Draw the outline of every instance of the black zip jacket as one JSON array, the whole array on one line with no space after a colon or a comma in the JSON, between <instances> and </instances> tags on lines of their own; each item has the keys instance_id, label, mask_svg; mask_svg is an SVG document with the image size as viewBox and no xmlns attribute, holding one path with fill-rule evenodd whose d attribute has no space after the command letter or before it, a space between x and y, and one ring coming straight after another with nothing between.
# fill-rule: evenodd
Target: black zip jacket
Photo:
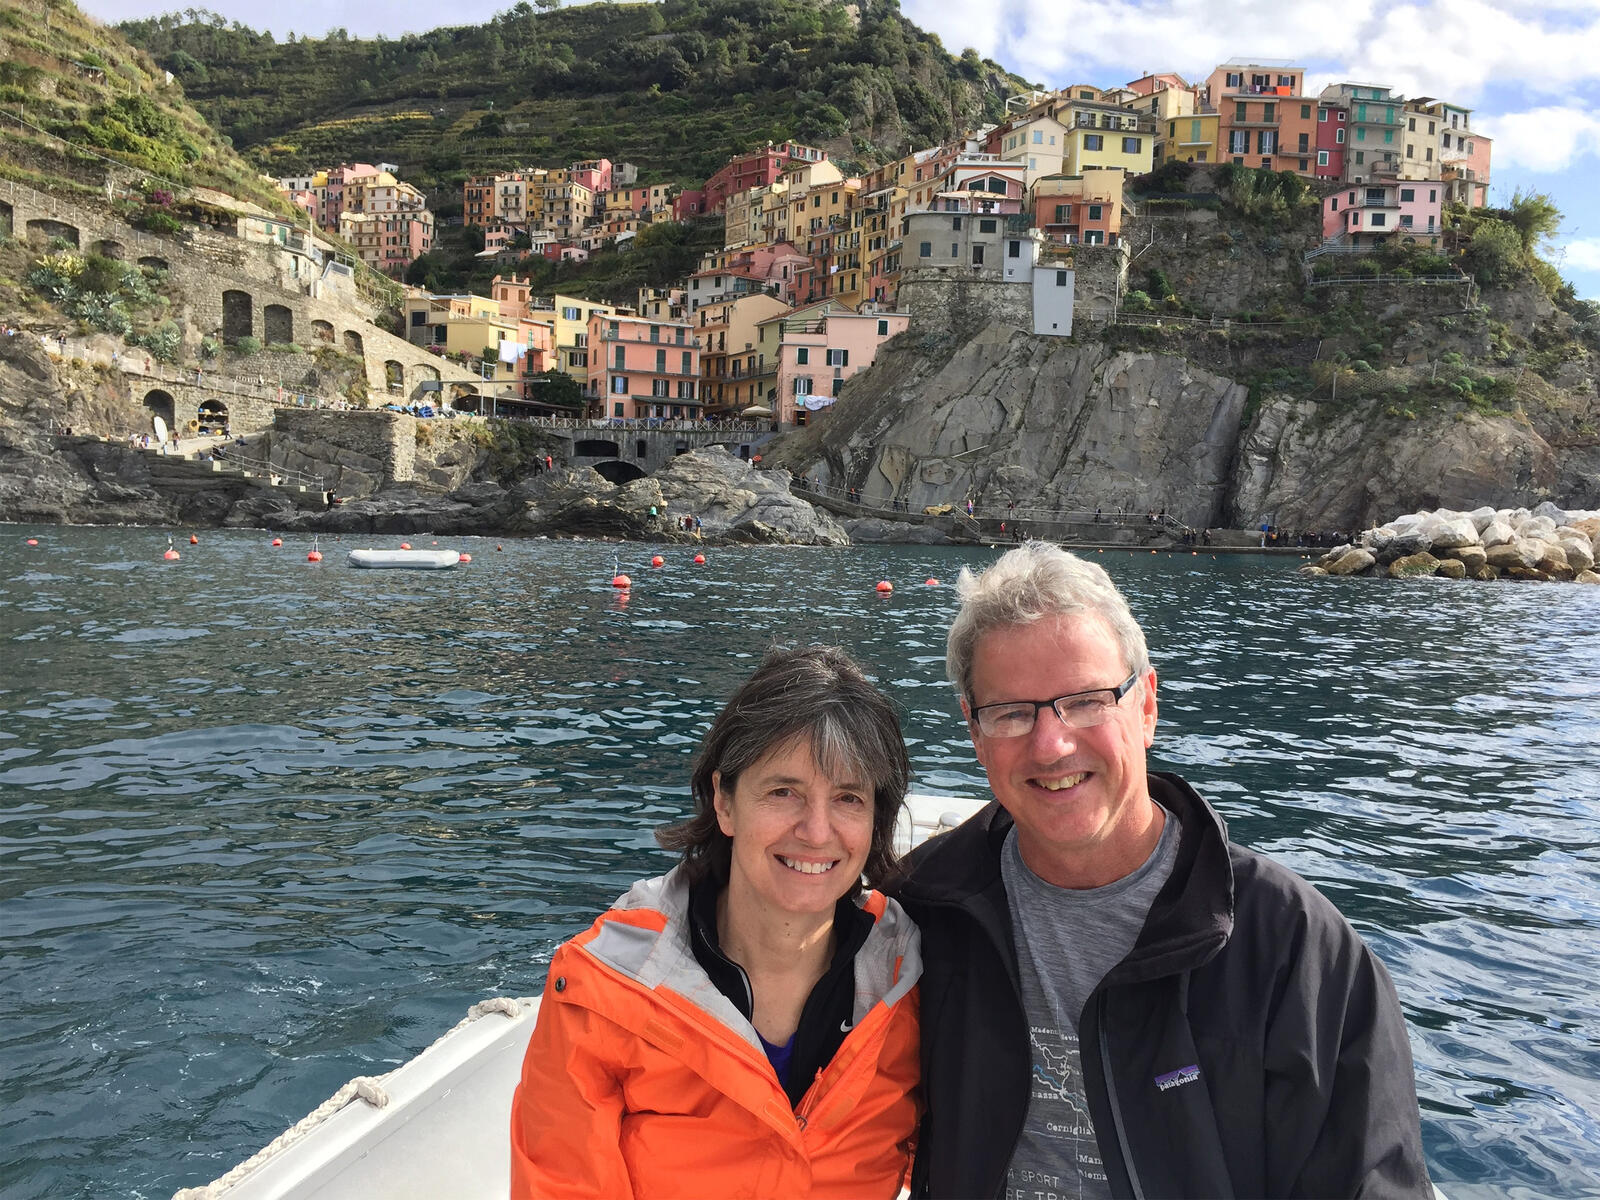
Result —
<instances>
[{"instance_id":1,"label":"black zip jacket","mask_svg":"<svg viewBox=\"0 0 1600 1200\"><path fill-rule=\"evenodd\" d=\"M1112 1194L1118 1197L1413 1197L1430 1200L1409 1043L1397 997L1387 971L1328 900L1292 872L1229 841L1221 818L1177 775L1151 773L1149 790L1181 823L1177 860L1132 949L1092 993L1077 1024L1088 1103ZM1031 1057L1000 855L1011 817L994 802L961 826L918 847L894 893L923 931L922 991L924 1116L910 1191L914 1197L1000 1197L1029 1101Z\"/></svg>"}]
</instances>

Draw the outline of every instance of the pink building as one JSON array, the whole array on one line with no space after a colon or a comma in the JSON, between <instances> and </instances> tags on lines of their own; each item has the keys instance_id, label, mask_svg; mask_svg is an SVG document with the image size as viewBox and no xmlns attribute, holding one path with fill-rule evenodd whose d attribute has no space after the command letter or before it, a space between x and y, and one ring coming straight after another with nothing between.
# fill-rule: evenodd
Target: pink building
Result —
<instances>
[{"instance_id":1,"label":"pink building","mask_svg":"<svg viewBox=\"0 0 1600 1200\"><path fill-rule=\"evenodd\" d=\"M674 185L656 184L654 185L640 185L612 190L614 194L619 195L626 208L637 215L667 207L672 201Z\"/></svg>"},{"instance_id":2,"label":"pink building","mask_svg":"<svg viewBox=\"0 0 1600 1200\"><path fill-rule=\"evenodd\" d=\"M1345 158L1348 134L1348 108L1338 101L1324 100L1319 102L1316 144L1316 158L1315 177L1320 180L1342 181L1345 177Z\"/></svg>"},{"instance_id":3,"label":"pink building","mask_svg":"<svg viewBox=\"0 0 1600 1200\"><path fill-rule=\"evenodd\" d=\"M712 265L690 275L687 288L689 312L695 312L700 306L769 290L792 306L808 275L811 259L789 242L777 242L766 246L745 247L708 257Z\"/></svg>"},{"instance_id":4,"label":"pink building","mask_svg":"<svg viewBox=\"0 0 1600 1200\"><path fill-rule=\"evenodd\" d=\"M378 169L370 164L343 164L327 172L327 183L321 201L318 223L325 228L337 230L339 226L339 217L345 210L345 188L358 180L378 175Z\"/></svg>"},{"instance_id":5,"label":"pink building","mask_svg":"<svg viewBox=\"0 0 1600 1200\"><path fill-rule=\"evenodd\" d=\"M1441 233L1441 182L1425 181L1406 181L1370 182L1350 186L1326 198L1323 203L1323 234L1325 240L1336 240L1356 246L1374 246L1396 235L1438 246Z\"/></svg>"},{"instance_id":6,"label":"pink building","mask_svg":"<svg viewBox=\"0 0 1600 1200\"><path fill-rule=\"evenodd\" d=\"M826 160L826 151L787 141L753 153L735 156L707 180L704 186L705 212L720 212L728 196L745 192L751 188L771 185L786 171L792 168Z\"/></svg>"},{"instance_id":7,"label":"pink building","mask_svg":"<svg viewBox=\"0 0 1600 1200\"><path fill-rule=\"evenodd\" d=\"M588 322L587 390L592 415L616 418L699 418L701 403L696 387L701 373L700 346L689 324L614 313L594 312Z\"/></svg>"},{"instance_id":8,"label":"pink building","mask_svg":"<svg viewBox=\"0 0 1600 1200\"><path fill-rule=\"evenodd\" d=\"M611 190L613 177L613 165L609 159L600 158L571 164L569 181L589 188L591 192L599 193Z\"/></svg>"},{"instance_id":9,"label":"pink building","mask_svg":"<svg viewBox=\"0 0 1600 1200\"><path fill-rule=\"evenodd\" d=\"M909 327L909 313L858 313L827 301L775 319L779 330L774 416L781 422L792 426L803 425L833 405L846 380L871 365L884 342Z\"/></svg>"},{"instance_id":10,"label":"pink building","mask_svg":"<svg viewBox=\"0 0 1600 1200\"><path fill-rule=\"evenodd\" d=\"M1173 89L1187 91L1192 87L1177 73L1151 73L1129 82L1125 85L1127 90L1139 96L1148 96L1162 90Z\"/></svg>"},{"instance_id":11,"label":"pink building","mask_svg":"<svg viewBox=\"0 0 1600 1200\"><path fill-rule=\"evenodd\" d=\"M305 212L312 223L317 223L320 209L320 202L316 192L309 190L293 191L289 197L290 203Z\"/></svg>"},{"instance_id":12,"label":"pink building","mask_svg":"<svg viewBox=\"0 0 1600 1200\"><path fill-rule=\"evenodd\" d=\"M706 194L703 190L693 189L684 189L673 198L673 216L675 221L683 222L707 212L706 201Z\"/></svg>"}]
</instances>

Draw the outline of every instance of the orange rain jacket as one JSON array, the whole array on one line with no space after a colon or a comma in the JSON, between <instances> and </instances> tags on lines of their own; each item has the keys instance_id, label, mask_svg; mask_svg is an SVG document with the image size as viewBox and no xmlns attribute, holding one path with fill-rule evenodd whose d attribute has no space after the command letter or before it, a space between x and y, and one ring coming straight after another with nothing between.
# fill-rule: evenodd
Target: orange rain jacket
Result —
<instances>
[{"instance_id":1,"label":"orange rain jacket","mask_svg":"<svg viewBox=\"0 0 1600 1200\"><path fill-rule=\"evenodd\" d=\"M512 1198L739 1197L831 1198L895 1197L906 1178L920 1109L917 981L921 973L920 936L898 903L872 891L860 902L876 923L855 958L855 995L851 1030L793 1110L751 1024L714 985L693 956L689 938L687 882L677 870L638 884L586 932L559 948L552 961L538 1020L528 1048L511 1116Z\"/></svg>"}]
</instances>

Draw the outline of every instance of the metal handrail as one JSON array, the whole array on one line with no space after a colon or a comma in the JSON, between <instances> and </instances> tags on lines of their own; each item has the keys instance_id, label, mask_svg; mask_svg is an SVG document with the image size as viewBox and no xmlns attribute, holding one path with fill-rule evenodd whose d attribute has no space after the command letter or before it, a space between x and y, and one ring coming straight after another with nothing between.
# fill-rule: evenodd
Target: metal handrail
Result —
<instances>
[{"instance_id":1,"label":"metal handrail","mask_svg":"<svg viewBox=\"0 0 1600 1200\"><path fill-rule=\"evenodd\" d=\"M215 460L226 466L231 466L247 471L265 475L270 479L286 481L296 486L312 487L319 491L326 490L326 485L322 477L280 467L267 460L241 456L233 452L228 452L225 457Z\"/></svg>"},{"instance_id":2,"label":"metal handrail","mask_svg":"<svg viewBox=\"0 0 1600 1200\"><path fill-rule=\"evenodd\" d=\"M1101 524L1111 526L1157 525L1169 533L1183 533L1188 527L1168 514L1110 513L1086 509L992 508L975 505L970 517L963 504L951 503L950 513L934 514L918 511L910 515L958 518L976 528L980 521L991 521L1068 524ZM864 509L880 512L907 514L910 510L886 505L884 497L852 499L847 488L796 479L790 489L849 503L858 503Z\"/></svg>"}]
</instances>

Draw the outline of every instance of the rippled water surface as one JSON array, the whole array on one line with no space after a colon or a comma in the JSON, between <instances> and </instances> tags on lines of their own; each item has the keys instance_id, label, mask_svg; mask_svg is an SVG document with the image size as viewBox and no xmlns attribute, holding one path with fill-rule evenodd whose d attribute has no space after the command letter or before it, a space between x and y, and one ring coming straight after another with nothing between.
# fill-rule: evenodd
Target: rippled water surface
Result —
<instances>
[{"instance_id":1,"label":"rippled water surface","mask_svg":"<svg viewBox=\"0 0 1600 1200\"><path fill-rule=\"evenodd\" d=\"M686 811L688 758L719 703L774 639L843 642L880 677L903 709L919 789L979 794L983 786L941 669L954 589L922 585L987 552L914 549L712 549L699 569L677 548L653 571L646 546L621 551L637 586L625 603L608 588L616 548L586 543L453 541L477 560L456 572L350 571L338 542L313 566L296 538L275 552L261 533L211 533L164 565L165 536L142 530L44 530L35 549L11 526L0 532L0 1192L8 1197L159 1196L218 1176L356 1075L381 1072L413 1055L486 995L537 993L550 952L638 877L666 867L650 831ZM1300 580L1289 561L1120 554L1103 556L1145 624L1161 679L1157 764L1184 772L1228 816L1235 838L1284 860L1329 893L1391 967L1411 1026L1431 1170L1450 1195L1600 1196L1600 588Z\"/></svg>"}]
</instances>

